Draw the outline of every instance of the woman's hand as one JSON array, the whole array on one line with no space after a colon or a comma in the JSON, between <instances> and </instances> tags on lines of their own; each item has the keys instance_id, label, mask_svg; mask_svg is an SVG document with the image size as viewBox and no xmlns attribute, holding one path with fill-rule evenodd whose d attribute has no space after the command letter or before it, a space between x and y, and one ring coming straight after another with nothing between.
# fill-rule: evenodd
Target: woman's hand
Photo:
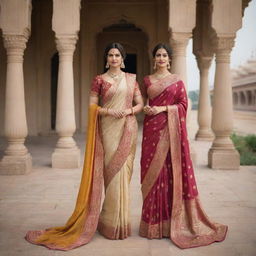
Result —
<instances>
[{"instance_id":1,"label":"woman's hand","mask_svg":"<svg viewBox=\"0 0 256 256\"><path fill-rule=\"evenodd\" d=\"M108 109L108 115L112 116L119 119L124 117L125 116L125 112L126 111L122 110Z\"/></svg>"},{"instance_id":2,"label":"woman's hand","mask_svg":"<svg viewBox=\"0 0 256 256\"><path fill-rule=\"evenodd\" d=\"M122 112L124 112L124 117L125 117L132 114L132 112L131 107L130 109L126 109Z\"/></svg>"},{"instance_id":3,"label":"woman's hand","mask_svg":"<svg viewBox=\"0 0 256 256\"><path fill-rule=\"evenodd\" d=\"M143 110L145 113L145 114L149 115L153 115L153 111L151 107L148 105L146 105L143 109Z\"/></svg>"},{"instance_id":4,"label":"woman's hand","mask_svg":"<svg viewBox=\"0 0 256 256\"><path fill-rule=\"evenodd\" d=\"M155 106L151 107L147 105L147 106L144 107L144 112L148 115L155 115L160 113L166 111L166 106Z\"/></svg>"}]
</instances>

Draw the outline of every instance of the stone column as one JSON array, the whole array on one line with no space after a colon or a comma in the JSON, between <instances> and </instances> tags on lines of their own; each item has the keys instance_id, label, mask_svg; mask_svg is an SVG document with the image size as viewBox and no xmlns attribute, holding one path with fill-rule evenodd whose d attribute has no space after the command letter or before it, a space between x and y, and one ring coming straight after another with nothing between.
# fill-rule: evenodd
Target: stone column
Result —
<instances>
[{"instance_id":1,"label":"stone column","mask_svg":"<svg viewBox=\"0 0 256 256\"><path fill-rule=\"evenodd\" d=\"M0 163L0 174L12 175L29 173L32 168L32 159L30 154L24 144L25 139L28 133L26 115L24 89L23 64L23 56L29 36L29 31L25 30L23 34L16 35L3 33L4 43L7 53L7 64L6 87L5 117L5 135L8 141L8 145L3 158Z\"/></svg>"},{"instance_id":2,"label":"stone column","mask_svg":"<svg viewBox=\"0 0 256 256\"><path fill-rule=\"evenodd\" d=\"M188 43L188 42L192 35L191 33L171 33L170 42L170 44L172 48L173 54L172 52L171 72L179 75L180 77L183 81L186 87L187 87L187 76L186 57L186 50Z\"/></svg>"},{"instance_id":3,"label":"stone column","mask_svg":"<svg viewBox=\"0 0 256 256\"><path fill-rule=\"evenodd\" d=\"M52 156L52 168L78 168L80 164L80 150L77 148L76 143L72 137L76 129L75 118L74 95L73 65L73 54L75 49L75 45L77 40L77 35L71 35L67 36L56 36L56 43L59 56L58 88L57 95L57 107L56 126L56 130L59 136L59 138L54 152Z\"/></svg>"},{"instance_id":4,"label":"stone column","mask_svg":"<svg viewBox=\"0 0 256 256\"><path fill-rule=\"evenodd\" d=\"M233 119L232 96L231 80L230 63L230 55L232 48L234 44L234 37L229 37L225 38L217 37L215 46L216 52L216 66L214 86L213 102L212 119L212 128L215 134L215 138L211 147L208 154L208 163L210 168L217 169L239 169L240 162L240 158L239 154L235 149L233 144L230 138L230 135L233 129Z\"/></svg>"},{"instance_id":5,"label":"stone column","mask_svg":"<svg viewBox=\"0 0 256 256\"><path fill-rule=\"evenodd\" d=\"M203 56L197 56L197 62L200 73L200 88L199 97L198 116L198 120L199 128L196 135L196 140L211 141L213 140L213 134L211 130L211 107L209 90L208 77L209 69L211 64L212 58L213 57Z\"/></svg>"}]
</instances>

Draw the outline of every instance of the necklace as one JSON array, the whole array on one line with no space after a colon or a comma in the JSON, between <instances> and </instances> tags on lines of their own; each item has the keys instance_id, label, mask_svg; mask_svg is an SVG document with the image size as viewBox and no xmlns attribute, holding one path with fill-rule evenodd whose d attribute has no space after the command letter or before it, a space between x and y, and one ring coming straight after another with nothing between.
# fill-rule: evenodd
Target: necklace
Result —
<instances>
[{"instance_id":1,"label":"necklace","mask_svg":"<svg viewBox=\"0 0 256 256\"><path fill-rule=\"evenodd\" d=\"M117 80L118 80L122 73L122 71L121 71L117 74L112 73L109 71L107 71L107 73L112 79Z\"/></svg>"},{"instance_id":2,"label":"necklace","mask_svg":"<svg viewBox=\"0 0 256 256\"><path fill-rule=\"evenodd\" d=\"M159 74L155 73L154 76L157 78L155 79L159 79L158 80L163 78L170 74L170 72L165 72L167 73Z\"/></svg>"}]
</instances>

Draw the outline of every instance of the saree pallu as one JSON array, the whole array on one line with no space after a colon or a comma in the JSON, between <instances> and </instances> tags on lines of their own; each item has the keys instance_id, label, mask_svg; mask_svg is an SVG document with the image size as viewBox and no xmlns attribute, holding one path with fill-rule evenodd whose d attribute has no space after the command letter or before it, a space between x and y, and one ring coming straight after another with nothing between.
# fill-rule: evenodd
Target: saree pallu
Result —
<instances>
[{"instance_id":1,"label":"saree pallu","mask_svg":"<svg viewBox=\"0 0 256 256\"><path fill-rule=\"evenodd\" d=\"M66 251L80 246L89 242L92 238L96 230L100 211L103 182L103 149L99 134L98 109L100 108L96 105L91 105L89 109L89 117L87 135L87 141L85 153L85 157L81 181L79 191L75 208L73 213L65 225L61 227L56 227L44 230L34 231L28 231L25 237L25 239L31 243L44 246L50 249Z\"/></svg>"},{"instance_id":2,"label":"saree pallu","mask_svg":"<svg viewBox=\"0 0 256 256\"><path fill-rule=\"evenodd\" d=\"M187 96L183 82L174 75L170 75L152 84L148 76L144 79L144 83L148 97L150 106L167 106L167 112L163 112L153 116L146 116L144 120L141 165L141 177L143 200L142 214L140 228L140 235L151 239L156 238L169 237L179 248L189 248L207 245L217 241L224 241L227 230L227 226L212 222L205 213L200 204L192 162L190 156L186 127Z\"/></svg>"},{"instance_id":3,"label":"saree pallu","mask_svg":"<svg viewBox=\"0 0 256 256\"><path fill-rule=\"evenodd\" d=\"M80 186L75 209L72 215L64 226L52 228L46 230L32 231L27 232L25 239L33 244L42 245L50 249L66 251L88 243L92 238L98 228L99 232L109 239L124 239L130 234L129 213L129 184L131 177L136 144L137 128L137 122L135 116L128 116L124 118L118 119L108 116L99 118L98 112L99 108L96 104L92 104L89 110L89 118L87 134L87 140L83 170ZM123 109L132 107L133 96L140 93L136 82L135 75L131 74L124 74L120 80L113 84L104 81L101 76L96 76L92 84L91 94L102 96L103 106L110 108ZM102 209L100 212L103 183L105 184L105 197Z\"/></svg>"}]
</instances>

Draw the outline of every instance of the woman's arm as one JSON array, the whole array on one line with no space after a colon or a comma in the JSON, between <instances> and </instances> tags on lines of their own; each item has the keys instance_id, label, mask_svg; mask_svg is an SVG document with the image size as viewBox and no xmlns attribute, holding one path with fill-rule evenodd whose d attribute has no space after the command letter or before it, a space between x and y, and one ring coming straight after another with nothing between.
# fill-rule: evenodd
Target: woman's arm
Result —
<instances>
[{"instance_id":1,"label":"woman's arm","mask_svg":"<svg viewBox=\"0 0 256 256\"><path fill-rule=\"evenodd\" d=\"M135 95L134 100L134 102L137 104L131 108L131 112L133 112L130 114L136 114L140 112L142 111L140 110L142 110L144 106L143 99L141 95Z\"/></svg>"}]
</instances>

